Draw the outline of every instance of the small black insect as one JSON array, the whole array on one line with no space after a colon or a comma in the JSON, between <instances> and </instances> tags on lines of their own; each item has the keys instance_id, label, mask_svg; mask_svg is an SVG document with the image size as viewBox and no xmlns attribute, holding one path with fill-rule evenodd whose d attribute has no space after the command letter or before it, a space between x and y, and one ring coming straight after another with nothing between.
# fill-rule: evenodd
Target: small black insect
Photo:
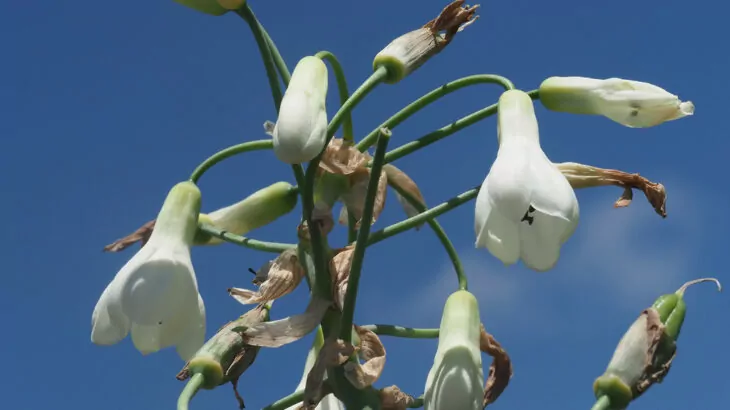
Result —
<instances>
[{"instance_id":1,"label":"small black insect","mask_svg":"<svg viewBox=\"0 0 730 410\"><path fill-rule=\"evenodd\" d=\"M530 205L527 212L525 214L521 220L522 221L520 222L525 221L531 226L533 224L534 220L534 216L530 216L529 214L536 211L536 209L532 206Z\"/></svg>"}]
</instances>

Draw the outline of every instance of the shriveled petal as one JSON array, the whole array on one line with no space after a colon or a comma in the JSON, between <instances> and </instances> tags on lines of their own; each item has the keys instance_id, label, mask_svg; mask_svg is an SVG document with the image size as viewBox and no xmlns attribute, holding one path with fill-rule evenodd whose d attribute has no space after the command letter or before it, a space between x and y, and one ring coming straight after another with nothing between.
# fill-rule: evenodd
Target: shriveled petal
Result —
<instances>
[{"instance_id":1,"label":"shriveled petal","mask_svg":"<svg viewBox=\"0 0 730 410\"><path fill-rule=\"evenodd\" d=\"M407 174L391 164L387 164L383 166L383 170L386 174L388 179L388 184L399 188L410 194L413 197L422 205L426 208L426 203L420 190L417 185ZM396 198L403 208L408 217L412 217L418 214L419 212L413 205L396 191ZM418 230L424 224L420 224L414 229Z\"/></svg>"},{"instance_id":2,"label":"shriveled petal","mask_svg":"<svg viewBox=\"0 0 730 410\"><path fill-rule=\"evenodd\" d=\"M490 194L486 178L477 197L475 211L475 220L476 242L475 246L479 248L487 248L490 253L507 265L515 264L519 258L520 250L519 232L517 223L508 220L490 205Z\"/></svg>"},{"instance_id":3,"label":"shriveled petal","mask_svg":"<svg viewBox=\"0 0 730 410\"><path fill-rule=\"evenodd\" d=\"M246 329L243 334L246 343L253 346L272 347L279 347L300 339L309 333L317 327L321 321L330 305L329 301L313 297L304 313L273 321L259 324Z\"/></svg>"},{"instance_id":4,"label":"shriveled petal","mask_svg":"<svg viewBox=\"0 0 730 410\"><path fill-rule=\"evenodd\" d=\"M345 363L344 368L344 374L350 383L358 389L363 389L374 384L379 378L384 368L386 360L386 351L382 343L377 335L371 331L355 325L355 329L360 339L360 345L359 356L366 362L360 365L359 361Z\"/></svg>"},{"instance_id":5,"label":"shriveled petal","mask_svg":"<svg viewBox=\"0 0 730 410\"><path fill-rule=\"evenodd\" d=\"M189 248L173 249L156 249L149 258L130 269L129 275L123 283L121 291L121 304L122 310L131 321L139 325L153 325L172 319L181 311L188 311L185 307L197 305L197 285L189 255ZM152 245L148 244L145 248Z\"/></svg>"},{"instance_id":6,"label":"shriveled petal","mask_svg":"<svg viewBox=\"0 0 730 410\"><path fill-rule=\"evenodd\" d=\"M228 290L230 295L242 304L246 304L261 303L279 298L289 293L295 289L301 281L304 276L304 271L298 260L297 250L293 248L283 252L274 260L264 265L263 269L268 271L265 273L257 273L257 277L266 277L258 291L252 291L244 289L232 288Z\"/></svg>"},{"instance_id":7,"label":"shriveled petal","mask_svg":"<svg viewBox=\"0 0 730 410\"><path fill-rule=\"evenodd\" d=\"M363 170L369 159L366 153L362 153L351 143L339 138L332 138L325 150L319 165L320 168L329 173L343 175L349 175L358 170Z\"/></svg>"},{"instance_id":8,"label":"shriveled petal","mask_svg":"<svg viewBox=\"0 0 730 410\"><path fill-rule=\"evenodd\" d=\"M120 292L119 281L112 280L103 292L94 309L92 316L92 325L91 340L94 344L101 345L113 345L119 342L125 338L129 332L131 325L130 320L123 314L119 300Z\"/></svg>"},{"instance_id":9,"label":"shriveled petal","mask_svg":"<svg viewBox=\"0 0 730 410\"><path fill-rule=\"evenodd\" d=\"M342 202L346 205L349 212L351 212L357 221L356 227L359 228L364 208L364 202L366 198L370 175L370 168L364 171L357 172L350 176L351 182L351 186L349 190L341 196ZM372 225L376 222L385 205L387 186L387 177L385 173L381 173L379 177L372 216ZM342 213L340 217L340 223L344 222Z\"/></svg>"}]
</instances>

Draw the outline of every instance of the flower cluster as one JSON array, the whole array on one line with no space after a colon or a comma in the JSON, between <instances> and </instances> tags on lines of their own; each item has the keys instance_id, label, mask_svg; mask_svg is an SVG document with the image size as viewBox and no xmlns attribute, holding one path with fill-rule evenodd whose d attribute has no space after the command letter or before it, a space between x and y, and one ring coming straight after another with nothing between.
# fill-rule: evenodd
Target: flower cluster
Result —
<instances>
[{"instance_id":1,"label":"flower cluster","mask_svg":"<svg viewBox=\"0 0 730 410\"><path fill-rule=\"evenodd\" d=\"M185 364L177 379L188 381L178 401L178 409L184 410L198 389L212 389L231 382L240 408L245 406L237 381L253 364L260 350L292 343L315 331L316 335L296 391L266 409L402 409L422 406L430 410L479 410L496 401L509 385L513 370L511 358L483 323L477 298L467 290L467 278L454 247L435 218L475 198L474 219L475 247L484 248L507 266L521 262L533 271L546 272L558 266L562 246L573 235L581 218L575 189L613 185L624 189L615 206L624 207L631 202L634 189L641 190L659 215L666 218L666 194L664 186L635 174L573 162L553 163L541 147L535 100L551 111L604 116L629 128L651 127L692 115L695 106L652 84L615 78L549 77L535 90L525 93L504 77L488 74L467 77L445 84L411 103L356 143L350 112L379 84L396 84L443 51L459 33L477 20L476 8L454 0L428 23L395 39L374 57L372 75L349 96L341 64L330 51L300 58L291 75L275 44L244 0L175 0L207 15L220 16L232 11L249 23L266 68L279 118L264 125L269 138L245 142L218 152L198 166L188 180L175 184L166 197L156 219L104 248L117 253L140 241L141 246L104 289L92 314L91 341L98 345L115 345L130 335L135 348L145 355L173 346ZM359 325L352 322L366 248L409 229L417 229L426 224L435 232L454 263L459 285L446 301L439 329L415 329L389 325ZM676 354L676 343L685 313L684 290L701 279L684 285L675 294L665 295L644 311L623 337L605 373L595 381L596 409L623 409L666 375ZM496 156L481 185L429 209L416 181L391 163L496 113ZM224 325L206 342L206 313L190 255L191 247L232 243L276 255L255 272L251 286L228 288L229 296L252 309ZM281 181L255 192L237 203L203 214L198 179L211 167L235 154L272 149L277 160L292 169L297 186ZM497 103L412 142L387 152L392 130L420 109L454 90L482 82L495 83L504 89ZM439 339L432 366L425 378L423 397L403 393L397 386L375 387L384 369L387 355L380 335ZM295 243L264 242L243 236L293 211L301 198L302 220L292 231ZM273 302L293 292L304 281L310 289L310 298L302 313L272 320ZM409 218L372 232L385 205L389 187ZM342 102L328 121L327 103L329 64L335 75ZM339 224L347 226L348 242L338 247L330 245L330 233L337 227L332 211L340 205ZM492 358L485 377L483 353ZM342 125L342 139L334 136Z\"/></svg>"}]
</instances>

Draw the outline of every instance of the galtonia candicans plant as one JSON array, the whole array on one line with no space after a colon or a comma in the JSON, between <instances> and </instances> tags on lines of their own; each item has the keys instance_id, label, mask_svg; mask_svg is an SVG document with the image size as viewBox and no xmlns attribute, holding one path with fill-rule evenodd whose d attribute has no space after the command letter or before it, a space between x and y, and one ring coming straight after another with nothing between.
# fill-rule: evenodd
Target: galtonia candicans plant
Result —
<instances>
[{"instance_id":1,"label":"galtonia candicans plant","mask_svg":"<svg viewBox=\"0 0 730 410\"><path fill-rule=\"evenodd\" d=\"M171 188L156 218L106 247L106 251L119 252L139 242L141 246L108 282L92 312L91 341L97 345L117 345L128 336L142 356L173 346L183 361L177 378L185 382L177 401L177 410L186 410L195 394L231 383L239 409L245 407L245 397L258 391L237 383L241 375L255 373L258 354L317 334L307 356L280 370L302 374L298 386L281 387L283 398L264 408L268 410L318 409L393 410L422 407L434 410L480 410L492 404L508 390L514 367L506 349L487 330L499 311L479 312L480 299L468 291L468 280L453 244L435 218L475 199L473 211L473 242L485 258L494 257L506 265L522 264L537 273L561 269L560 252L581 223L577 190L612 185L624 190L614 206L623 208L631 202L634 190L641 190L660 217L667 217L665 187L636 174L576 162L551 162L550 145L540 142L554 138L553 131L540 130L536 104L561 113L599 115L630 128L652 127L694 115L694 105L655 85L637 80L564 76L532 79L539 89L521 90L504 76L478 73L443 84L405 107L364 136L354 135L352 111L379 86L404 87L420 67L448 52L450 43L475 41L467 27L477 22L479 7L456 0L433 12L431 21L408 21L392 32L392 42L374 48L371 73L350 95L342 65L329 50L298 57L293 72L247 0L174 0L210 21L239 16L249 26L264 65L277 115L276 122L246 118L264 124L261 139L243 142L219 151L195 167L189 178ZM429 226L452 259L458 283L443 306L440 329L416 329L393 325L360 325L352 322L367 248L405 231ZM685 316L684 290L696 283L716 279L697 279L658 299L627 329L604 372L593 383L596 400L585 404L593 410L623 410L667 375L672 364L694 353L688 350L677 357L678 338ZM484 172L466 191L429 208L417 182L392 163L493 115L497 126L486 134L492 145L491 153L472 152L483 161ZM234 244L267 253L248 283L231 284L227 291L242 313L227 323L211 323L207 328L218 329L207 342L204 299L216 294L198 283L191 258L191 248L204 253L214 245ZM266 150L274 151L272 166L292 170L292 179L235 193L241 200L213 211L203 211L198 179L208 170L230 157ZM470 114L431 134L389 150L393 129L426 106L459 89L485 83L500 87L501 95L493 105ZM387 345L380 340L383 335L410 338L437 338L429 373L416 375L423 390L412 395L378 381L387 363ZM302 213L286 242L267 242L244 236L292 212ZM294 315L282 318L273 302L306 285L309 299ZM405 220L386 227L375 227L382 210L397 203L405 212ZM340 104L327 110L330 72L335 78ZM330 233L347 229L347 241L338 243ZM396 196L386 202L388 191Z\"/></svg>"}]
</instances>

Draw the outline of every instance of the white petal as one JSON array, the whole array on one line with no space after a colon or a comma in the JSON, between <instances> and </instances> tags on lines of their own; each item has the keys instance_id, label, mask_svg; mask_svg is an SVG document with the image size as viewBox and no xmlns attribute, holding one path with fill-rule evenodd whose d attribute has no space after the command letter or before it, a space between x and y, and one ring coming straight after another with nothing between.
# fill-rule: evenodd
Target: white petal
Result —
<instances>
[{"instance_id":1,"label":"white petal","mask_svg":"<svg viewBox=\"0 0 730 410\"><path fill-rule=\"evenodd\" d=\"M293 91L286 94L281 103L280 115L274 130L273 140L274 152L281 161L292 164L307 162L315 157L324 147L326 139L326 131L327 123L324 103L310 93L302 91Z\"/></svg>"},{"instance_id":2,"label":"white petal","mask_svg":"<svg viewBox=\"0 0 730 410\"><path fill-rule=\"evenodd\" d=\"M164 348L177 345L182 339L189 328L195 324L199 323L198 315L199 316L197 303L193 304L195 305L182 307L174 316L166 320L156 323L148 325L144 325L136 323L132 323L131 336L134 346L144 355L156 352Z\"/></svg>"},{"instance_id":3,"label":"white petal","mask_svg":"<svg viewBox=\"0 0 730 410\"><path fill-rule=\"evenodd\" d=\"M92 324L91 341L98 345L113 345L119 342L125 338L129 332L131 324L129 320L122 312L119 300L119 281L112 280L112 282L106 287L96 305L92 315Z\"/></svg>"},{"instance_id":4,"label":"white petal","mask_svg":"<svg viewBox=\"0 0 730 410\"><path fill-rule=\"evenodd\" d=\"M531 193L530 204L536 209L546 214L569 220L573 217L578 206L575 192L566 178L560 171L547 157L539 147L534 147L530 153L530 171L533 177L533 189Z\"/></svg>"},{"instance_id":5,"label":"white petal","mask_svg":"<svg viewBox=\"0 0 730 410\"><path fill-rule=\"evenodd\" d=\"M139 325L154 325L174 319L180 311L185 311L185 307L197 304L197 286L188 248L181 249L157 249L148 259L132 270L122 285L121 300L122 310L131 321Z\"/></svg>"},{"instance_id":6,"label":"white petal","mask_svg":"<svg viewBox=\"0 0 730 410\"><path fill-rule=\"evenodd\" d=\"M520 223L520 247L521 251L520 256L525 265L534 270L542 272L552 269L556 264L559 258L561 242L561 236L569 226L571 222L562 218L546 214L538 211L528 214L533 223L531 225L526 222Z\"/></svg>"},{"instance_id":7,"label":"white petal","mask_svg":"<svg viewBox=\"0 0 730 410\"><path fill-rule=\"evenodd\" d=\"M494 256L501 260L504 264L509 265L516 263L520 256L519 233L517 223L508 220L492 207L489 201L489 191L484 183L476 200L476 232L477 238L476 243L476 247L486 248Z\"/></svg>"},{"instance_id":8,"label":"white petal","mask_svg":"<svg viewBox=\"0 0 730 410\"><path fill-rule=\"evenodd\" d=\"M453 409L466 410L482 410L483 382L484 378L481 366L476 366L471 353L466 347L450 349L444 356L440 363L431 369L427 381L424 404L424 410L449 410Z\"/></svg>"},{"instance_id":9,"label":"white petal","mask_svg":"<svg viewBox=\"0 0 730 410\"><path fill-rule=\"evenodd\" d=\"M501 215L514 222L519 222L529 207L531 192L534 184L530 170L528 150L535 142L519 141L504 141L500 146L497 157L486 179L486 184L489 194L490 204L499 211Z\"/></svg>"},{"instance_id":10,"label":"white petal","mask_svg":"<svg viewBox=\"0 0 730 410\"><path fill-rule=\"evenodd\" d=\"M205 342L206 316L204 303L202 297L198 294L198 305L187 319L187 325L180 338L176 343L176 351L182 360L187 361L191 359L198 350L202 347Z\"/></svg>"}]
</instances>

